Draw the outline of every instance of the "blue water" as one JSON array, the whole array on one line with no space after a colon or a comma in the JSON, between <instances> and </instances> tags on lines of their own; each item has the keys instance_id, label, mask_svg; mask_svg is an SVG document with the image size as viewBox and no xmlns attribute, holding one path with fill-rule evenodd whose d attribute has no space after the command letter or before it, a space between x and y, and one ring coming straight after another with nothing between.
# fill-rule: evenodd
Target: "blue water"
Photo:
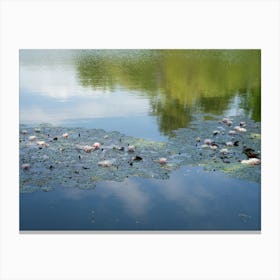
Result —
<instances>
[{"instance_id":1,"label":"blue water","mask_svg":"<svg viewBox=\"0 0 280 280\"><path fill-rule=\"evenodd\" d=\"M57 187L55 191L47 192L24 193L20 194L20 230L27 230L260 230L261 225L260 216L260 186L256 183L229 178L223 174L214 172L208 173L197 167L184 167L172 173L170 180L160 180L133 178L129 178L122 182L99 182L94 190L83 190L64 187Z\"/></svg>"},{"instance_id":2,"label":"blue water","mask_svg":"<svg viewBox=\"0 0 280 280\"><path fill-rule=\"evenodd\" d=\"M158 56L152 56L134 65L136 58L136 52L127 57L128 64L123 63L124 69L120 69L121 75L115 79L110 76L111 67L101 66L111 64L111 57L100 62L98 52L87 69L88 61L75 61L77 51L22 51L20 53L20 123L35 126L41 123L49 123L56 126L96 128L101 128L107 131L118 131L127 135L157 141L168 141L168 135L173 128L188 127L193 115L200 107L208 114L217 115L221 118L226 114L232 116L245 113L250 114L255 103L246 94L246 101L240 101L238 90L248 84L252 76L246 77L247 70L235 80L231 94L227 94L228 86L225 81L223 97L219 85L209 72L198 69L199 75L193 74L192 69L186 71L185 75L192 75L192 79L186 78L190 85L183 79L181 61L176 55L174 63L168 59L158 68L154 67L158 62ZM122 182L103 181L97 183L96 188L92 190L80 190L57 185L54 191L46 192L20 193L20 230L261 230L261 187L259 183L231 178L219 172L205 172L199 167L186 166L174 171L168 180L160 180L131 177ZM202 88L208 80L213 88ZM213 93L218 84L219 94L216 98ZM219 66L213 59L213 72ZM222 75L224 71L222 67L217 74ZM239 71L234 69L227 77ZM198 95L205 92L205 97ZM189 86L190 92L184 89ZM211 60L205 65L209 67ZM126 58L126 53L121 54Z\"/></svg>"}]
</instances>

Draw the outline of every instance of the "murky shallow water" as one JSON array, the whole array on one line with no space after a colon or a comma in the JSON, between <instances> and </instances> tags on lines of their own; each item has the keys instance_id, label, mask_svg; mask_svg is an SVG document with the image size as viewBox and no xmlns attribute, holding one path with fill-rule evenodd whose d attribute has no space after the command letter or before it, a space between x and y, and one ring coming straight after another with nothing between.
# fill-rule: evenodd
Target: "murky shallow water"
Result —
<instances>
[{"instance_id":1,"label":"murky shallow water","mask_svg":"<svg viewBox=\"0 0 280 280\"><path fill-rule=\"evenodd\" d=\"M148 140L169 142L175 131L181 128L190 128L202 135L203 127L196 127L197 120L208 119L218 120L226 116L258 124L252 132L260 135L260 78L259 55L257 51L232 52L228 51L213 52L185 51L178 52L166 51L45 51L20 51L20 123L30 126L36 126L41 123L49 123L70 129L74 127L101 129L108 131L117 131L133 137L138 137ZM20 192L20 230L27 230L243 230L260 230L260 179L254 180L255 176L245 180L235 178L211 169L207 171L200 167L187 165L179 167L171 172L168 179L162 180L130 176L122 182L108 181L98 181L93 189L81 189L61 184L53 180L52 191L39 190L31 193ZM21 156L21 164L25 156Z\"/></svg>"}]
</instances>

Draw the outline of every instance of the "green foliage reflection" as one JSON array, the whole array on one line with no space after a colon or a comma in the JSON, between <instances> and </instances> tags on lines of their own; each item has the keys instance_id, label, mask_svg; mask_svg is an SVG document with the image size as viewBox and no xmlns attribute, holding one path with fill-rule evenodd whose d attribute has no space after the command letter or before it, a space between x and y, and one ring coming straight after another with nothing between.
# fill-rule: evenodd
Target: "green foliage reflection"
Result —
<instances>
[{"instance_id":1,"label":"green foliage reflection","mask_svg":"<svg viewBox=\"0 0 280 280\"><path fill-rule=\"evenodd\" d=\"M250 116L256 121L260 121L261 81L261 70L260 66L261 56L260 50L93 50L80 53L76 61L78 75L82 85L105 90L113 91L117 86L146 96L150 99L151 110L158 118L160 130L167 134L174 129L187 126L194 112L198 112L222 115L230 106L232 100L235 96L239 96L240 106Z\"/></svg>"}]
</instances>

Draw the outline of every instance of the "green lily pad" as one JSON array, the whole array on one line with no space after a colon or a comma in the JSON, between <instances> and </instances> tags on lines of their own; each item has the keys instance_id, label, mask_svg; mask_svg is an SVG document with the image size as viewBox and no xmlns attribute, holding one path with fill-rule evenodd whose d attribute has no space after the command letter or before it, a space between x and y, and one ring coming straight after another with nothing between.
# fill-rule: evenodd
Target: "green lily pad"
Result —
<instances>
[{"instance_id":1,"label":"green lily pad","mask_svg":"<svg viewBox=\"0 0 280 280\"><path fill-rule=\"evenodd\" d=\"M172 135L167 142L159 142L128 136L116 131L110 132L99 129L71 128L56 127L48 125L40 125L40 131L37 141L29 141L29 136L35 129L27 126L20 126L20 130L25 129L27 134L21 134L20 151L20 167L25 163L31 164L28 170L20 169L20 192L29 192L38 190L50 191L59 186L87 189L95 189L95 182L104 180L121 181L130 176L136 176L145 178L168 179L172 171L184 165L202 165L208 171L220 171L234 177L260 182L261 166L245 166L239 162L247 158L243 151L243 145L260 152L261 137L255 135L260 135L260 124L256 125L253 121L247 120L247 133L237 133L233 136L228 133L231 128L216 120L208 120L198 119L192 123L189 128L184 128L173 131ZM209 139L218 146L214 149L211 145L204 147L204 139ZM86 149L82 148L92 146L96 142L101 143L100 148ZM44 141L49 145L40 147L35 143L39 141ZM225 144L230 141L239 143L235 146L229 147ZM159 158L167 158L166 164L159 164ZM135 152L129 151L128 145L135 145ZM68 138L63 137L63 133L68 133ZM233 122L237 124L241 121L237 119ZM212 135L218 129L220 133ZM111 162L107 165L101 162ZM142 158L136 161L135 158ZM225 153L220 152L225 149Z\"/></svg>"}]
</instances>

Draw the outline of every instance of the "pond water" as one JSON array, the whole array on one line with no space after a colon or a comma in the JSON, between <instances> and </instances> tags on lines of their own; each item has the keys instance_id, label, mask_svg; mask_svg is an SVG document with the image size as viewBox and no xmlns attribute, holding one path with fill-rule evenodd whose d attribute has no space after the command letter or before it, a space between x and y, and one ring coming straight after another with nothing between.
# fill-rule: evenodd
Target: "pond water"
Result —
<instances>
[{"instance_id":1,"label":"pond water","mask_svg":"<svg viewBox=\"0 0 280 280\"><path fill-rule=\"evenodd\" d=\"M189 129L199 136L203 135L203 124L216 123L226 117L236 120L244 120L248 123L247 130L260 138L261 104L260 50L20 50L20 124L30 127L46 124L67 129L77 128L86 129L102 129L110 134L113 130L125 135L150 141L170 143L180 129ZM261 170L259 166L252 166L253 175L243 177L229 176L221 170L206 170L197 165L183 164L171 171L167 179L159 179L130 175L122 181L101 179L90 189L68 186L52 179L51 192L40 188L35 191L24 191L21 179L20 206L20 230L260 230L260 202L261 192L260 177L256 177L255 169ZM19 162L24 162L26 155L22 151ZM245 142L247 136L239 136L238 140ZM257 149L260 142L254 143Z\"/></svg>"}]
</instances>

